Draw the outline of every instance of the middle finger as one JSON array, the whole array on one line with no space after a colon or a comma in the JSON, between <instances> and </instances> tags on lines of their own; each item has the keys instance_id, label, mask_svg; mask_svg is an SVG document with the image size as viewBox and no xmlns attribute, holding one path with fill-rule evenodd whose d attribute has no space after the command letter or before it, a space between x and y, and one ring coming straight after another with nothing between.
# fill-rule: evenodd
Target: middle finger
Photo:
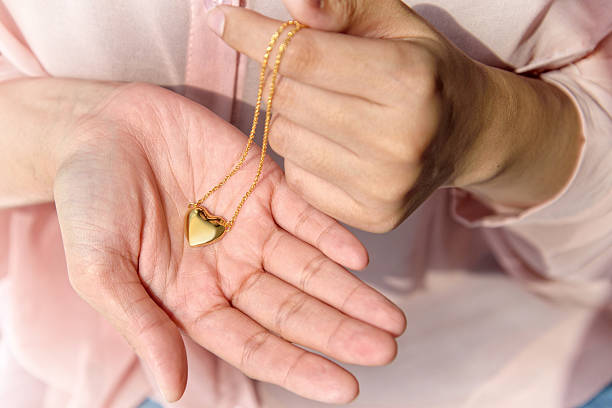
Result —
<instances>
[{"instance_id":1,"label":"middle finger","mask_svg":"<svg viewBox=\"0 0 612 408\"><path fill-rule=\"evenodd\" d=\"M325 256L316 248L302 241L283 230L279 229L268 239L263 251L263 267L272 274L293 286L349 316L398 336L404 331L406 324L405 318L400 309L380 293L362 281L345 269ZM326 231L333 236L333 230L323 230L319 239L325 239Z\"/></svg>"},{"instance_id":2,"label":"middle finger","mask_svg":"<svg viewBox=\"0 0 612 408\"><path fill-rule=\"evenodd\" d=\"M282 115L293 122L315 133L322 135L343 146L355 150L355 146L364 146L366 150L372 136L381 133L380 117L385 117L384 106L353 96L346 95L304 84L282 75L277 82L273 107L273 113ZM270 75L266 87L270 86Z\"/></svg>"},{"instance_id":3,"label":"middle finger","mask_svg":"<svg viewBox=\"0 0 612 408\"><path fill-rule=\"evenodd\" d=\"M305 169L343 188L348 187L356 188L348 183L354 179L355 172L362 168L362 159L352 151L322 136L300 126L282 115L277 115L274 120L270 132L269 141L272 148L275 152L284 158L299 165Z\"/></svg>"}]
</instances>

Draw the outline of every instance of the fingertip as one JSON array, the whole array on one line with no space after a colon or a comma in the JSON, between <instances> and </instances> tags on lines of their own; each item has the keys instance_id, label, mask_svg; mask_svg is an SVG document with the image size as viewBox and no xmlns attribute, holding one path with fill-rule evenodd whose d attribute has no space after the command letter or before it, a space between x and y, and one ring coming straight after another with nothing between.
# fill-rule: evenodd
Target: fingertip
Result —
<instances>
[{"instance_id":1,"label":"fingertip","mask_svg":"<svg viewBox=\"0 0 612 408\"><path fill-rule=\"evenodd\" d=\"M333 351L342 361L347 363L365 366L381 366L386 365L393 361L397 354L397 343L394 337L388 332L357 321L352 321L344 324L342 330L336 333L337 339L333 346Z\"/></svg>"},{"instance_id":2,"label":"fingertip","mask_svg":"<svg viewBox=\"0 0 612 408\"><path fill-rule=\"evenodd\" d=\"M358 380L349 372L339 367L338 368L344 372L342 379L337 379L335 386L330 387L327 391L326 395L319 401L331 404L347 404L353 401L358 397L360 391Z\"/></svg>"},{"instance_id":3,"label":"fingertip","mask_svg":"<svg viewBox=\"0 0 612 408\"><path fill-rule=\"evenodd\" d=\"M353 293L351 301L345 304L343 312L368 324L385 331L394 337L399 337L406 329L407 323L405 315L401 309L386 297L374 288L363 283L362 290L357 293Z\"/></svg>"},{"instance_id":4,"label":"fingertip","mask_svg":"<svg viewBox=\"0 0 612 408\"><path fill-rule=\"evenodd\" d=\"M325 241L320 243L319 249L340 265L352 270L363 270L369 265L369 255L365 246L352 233L342 226L338 225L339 226L325 236Z\"/></svg>"},{"instance_id":5,"label":"fingertip","mask_svg":"<svg viewBox=\"0 0 612 408\"><path fill-rule=\"evenodd\" d=\"M387 365L393 362L397 356L398 351L398 347L397 342L393 336L389 333L385 332L380 341L380 351L377 356L376 365L381 366Z\"/></svg>"},{"instance_id":6,"label":"fingertip","mask_svg":"<svg viewBox=\"0 0 612 408\"><path fill-rule=\"evenodd\" d=\"M306 398L312 399L320 402L334 404L344 404L352 401L359 395L359 385L357 379L348 371L334 363L318 355L310 354L304 356L299 365L294 368L289 383L284 384L288 389Z\"/></svg>"},{"instance_id":7,"label":"fingertip","mask_svg":"<svg viewBox=\"0 0 612 408\"><path fill-rule=\"evenodd\" d=\"M331 11L327 1L323 0L285 0L285 3L290 13L294 18L311 27L319 30L328 31L341 31L346 25L346 20L345 16L339 13L334 13Z\"/></svg>"},{"instance_id":8,"label":"fingertip","mask_svg":"<svg viewBox=\"0 0 612 408\"><path fill-rule=\"evenodd\" d=\"M154 341L142 345L148 349L145 352L145 358L148 366L152 372L161 393L168 402L175 402L180 400L186 388L188 373L187 359L186 352L183 340L178 328L175 326L165 333L158 333L158 338Z\"/></svg>"},{"instance_id":9,"label":"fingertip","mask_svg":"<svg viewBox=\"0 0 612 408\"><path fill-rule=\"evenodd\" d=\"M350 265L345 265L347 268L358 271L361 271L367 268L369 264L369 254L366 248L358 239L354 237L356 243L353 249L353 253L350 258Z\"/></svg>"},{"instance_id":10,"label":"fingertip","mask_svg":"<svg viewBox=\"0 0 612 408\"><path fill-rule=\"evenodd\" d=\"M384 299L384 305L378 309L378 315L374 318L377 323L377 326L389 333L394 337L398 337L402 335L406 329L407 325L407 321L404 312L387 298L381 295Z\"/></svg>"},{"instance_id":11,"label":"fingertip","mask_svg":"<svg viewBox=\"0 0 612 408\"><path fill-rule=\"evenodd\" d=\"M179 401L182 397L184 393L186 388L187 378L187 369L184 374L173 378L169 378L169 376L163 373L154 373L154 376L158 385L158 387L164 398L167 402L171 403Z\"/></svg>"},{"instance_id":12,"label":"fingertip","mask_svg":"<svg viewBox=\"0 0 612 408\"><path fill-rule=\"evenodd\" d=\"M345 235L343 252L345 253L345 259L342 265L349 269L359 271L363 270L369 265L369 254L367 249L363 243L352 233L344 227L342 227Z\"/></svg>"},{"instance_id":13,"label":"fingertip","mask_svg":"<svg viewBox=\"0 0 612 408\"><path fill-rule=\"evenodd\" d=\"M306 3L310 5L309 6L314 8L317 9L322 9L324 6L324 0L306 0Z\"/></svg>"},{"instance_id":14,"label":"fingertip","mask_svg":"<svg viewBox=\"0 0 612 408\"><path fill-rule=\"evenodd\" d=\"M401 309L397 308L397 312L395 314L393 319L394 323L392 330L390 330L390 333L397 337L401 336L407 329L407 321L406 317L404 313Z\"/></svg>"},{"instance_id":15,"label":"fingertip","mask_svg":"<svg viewBox=\"0 0 612 408\"><path fill-rule=\"evenodd\" d=\"M364 247L359 244L359 246L353 245L349 247L343 249L339 254L336 260L339 264L348 269L356 271L361 271L368 267L369 261L369 256L367 252Z\"/></svg>"},{"instance_id":16,"label":"fingertip","mask_svg":"<svg viewBox=\"0 0 612 408\"><path fill-rule=\"evenodd\" d=\"M182 390L176 389L169 389L161 388L160 386L160 391L167 402L172 403L179 401L181 399L184 392L184 387Z\"/></svg>"},{"instance_id":17,"label":"fingertip","mask_svg":"<svg viewBox=\"0 0 612 408\"><path fill-rule=\"evenodd\" d=\"M225 28L225 14L223 6L217 6L208 11L207 16L207 23L210 29L217 35L223 39Z\"/></svg>"},{"instance_id":18,"label":"fingertip","mask_svg":"<svg viewBox=\"0 0 612 408\"><path fill-rule=\"evenodd\" d=\"M369 343L363 351L363 355L368 354L369 362L367 365L374 366L384 366L389 364L396 358L398 349L396 340L392 335L385 331L380 330L377 334L372 336Z\"/></svg>"},{"instance_id":19,"label":"fingertip","mask_svg":"<svg viewBox=\"0 0 612 408\"><path fill-rule=\"evenodd\" d=\"M347 387L341 392L331 396L328 402L332 404L348 404L352 402L359 396L360 390L359 383L357 379L353 375L349 373L351 380Z\"/></svg>"},{"instance_id":20,"label":"fingertip","mask_svg":"<svg viewBox=\"0 0 612 408\"><path fill-rule=\"evenodd\" d=\"M185 370L179 374L170 375L171 374L158 371L153 373L160 391L167 402L172 403L180 400L185 392L187 380L187 368L185 365Z\"/></svg>"}]
</instances>

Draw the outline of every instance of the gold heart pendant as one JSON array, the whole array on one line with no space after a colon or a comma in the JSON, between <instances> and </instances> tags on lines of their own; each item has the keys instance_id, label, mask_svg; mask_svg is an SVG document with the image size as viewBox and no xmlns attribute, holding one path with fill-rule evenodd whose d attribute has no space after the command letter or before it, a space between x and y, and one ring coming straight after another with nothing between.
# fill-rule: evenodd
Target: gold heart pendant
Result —
<instances>
[{"instance_id":1,"label":"gold heart pendant","mask_svg":"<svg viewBox=\"0 0 612 408\"><path fill-rule=\"evenodd\" d=\"M196 207L189 211L186 218L186 235L188 242L191 247L198 247L212 244L221 239L225 235L227 222L224 218L212 215L204 207Z\"/></svg>"}]
</instances>

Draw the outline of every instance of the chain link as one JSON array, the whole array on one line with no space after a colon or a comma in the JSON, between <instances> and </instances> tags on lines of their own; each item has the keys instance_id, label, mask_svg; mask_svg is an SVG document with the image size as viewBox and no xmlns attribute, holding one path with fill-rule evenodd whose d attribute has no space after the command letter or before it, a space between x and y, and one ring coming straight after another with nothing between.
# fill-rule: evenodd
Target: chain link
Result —
<instances>
[{"instance_id":1,"label":"chain link","mask_svg":"<svg viewBox=\"0 0 612 408\"><path fill-rule=\"evenodd\" d=\"M268 96L261 153L258 167L256 175L248 190L243 196L234 213L232 218L225 225L227 232L231 230L243 206L256 187L261 175L267 151L273 101L276 90L276 84L283 56L293 37L306 26L295 20L291 20L282 24L272 36L269 43L263 58L259 80L259 84L257 98L252 126L247 144L240 158L234 166L230 173L225 176L223 180L206 193L201 199L194 203L189 203L189 208L193 208L198 207L206 201L211 195L217 191L233 176L238 172L243 165L254 142L260 114L266 79L266 73L268 68L270 55L281 35L288 26L295 26L288 34L286 38L279 47L272 73L270 87Z\"/></svg>"}]
</instances>

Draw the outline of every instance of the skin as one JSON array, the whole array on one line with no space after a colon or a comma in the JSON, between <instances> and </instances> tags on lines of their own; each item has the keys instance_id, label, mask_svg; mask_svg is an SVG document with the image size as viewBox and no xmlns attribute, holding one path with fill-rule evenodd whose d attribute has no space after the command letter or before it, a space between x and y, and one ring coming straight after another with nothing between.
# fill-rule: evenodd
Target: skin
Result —
<instances>
[{"instance_id":1,"label":"skin","mask_svg":"<svg viewBox=\"0 0 612 408\"><path fill-rule=\"evenodd\" d=\"M473 62L399 1L330 0L321 5L306 0L285 0L294 16L317 30L303 30L293 41L282 66L270 143L286 160L286 176L269 160L263 178L231 233L216 246L192 251L182 238L186 206L218 181L244 146L245 136L202 107L168 91L146 85L128 85L48 79L14 81L0 84L0 204L5 207L55 200L61 226L70 280L77 292L113 323L150 367L162 391L171 402L181 397L186 382L187 364L181 332L252 377L278 384L305 397L328 402L348 402L359 392L356 380L340 366L291 344L302 344L347 363L373 365L391 362L397 349L393 338L405 329L405 319L399 310L340 266L358 269L367 265L367 254L357 240L321 211L362 229L381 233L395 227L436 189L455 185L476 194L484 201L523 209L547 200L562 190L574 170L582 142L575 107L561 91L539 80L525 78ZM279 23L248 11L223 7L225 22L221 35L231 46L258 59ZM213 213L229 215L250 182L257 159L251 159L240 173L206 204Z\"/></svg>"},{"instance_id":2,"label":"skin","mask_svg":"<svg viewBox=\"0 0 612 408\"><path fill-rule=\"evenodd\" d=\"M183 230L187 205L220 180L243 150L247 137L205 108L167 90L149 85L54 79L27 79L0 83L0 120L3 130L0 140L0 205L7 207L54 200L61 228L70 282L76 291L119 330L151 370L168 401L180 399L187 381L187 361L182 335L187 336L253 378L274 383L307 398L336 403L351 401L358 393L358 383L350 373L329 360L291 344L306 346L338 360L352 364L377 365L389 363L396 354L395 336L401 334L406 324L403 314L383 296L354 277L343 266L359 269L367 266L367 252L354 236L332 219L313 208L289 189L281 169L267 159L262 180L244 207L232 231L214 246L194 249L187 246ZM254 147L243 169L205 204L213 213L230 216L254 176L260 150Z\"/></svg>"},{"instance_id":3,"label":"skin","mask_svg":"<svg viewBox=\"0 0 612 408\"><path fill-rule=\"evenodd\" d=\"M325 1L285 0L293 17L315 29L304 29L294 38L284 58L275 98L270 144L284 158L287 181L291 188L312 205L335 218L363 230L382 233L395 228L438 188L457 187L468 191L485 203L518 211L543 203L562 191L571 178L577 164L583 142L577 110L567 95L552 85L481 64L469 58L399 0L333 0ZM245 9L222 6L209 13L209 22L227 44L254 59L260 59L270 36L281 23Z\"/></svg>"}]
</instances>

